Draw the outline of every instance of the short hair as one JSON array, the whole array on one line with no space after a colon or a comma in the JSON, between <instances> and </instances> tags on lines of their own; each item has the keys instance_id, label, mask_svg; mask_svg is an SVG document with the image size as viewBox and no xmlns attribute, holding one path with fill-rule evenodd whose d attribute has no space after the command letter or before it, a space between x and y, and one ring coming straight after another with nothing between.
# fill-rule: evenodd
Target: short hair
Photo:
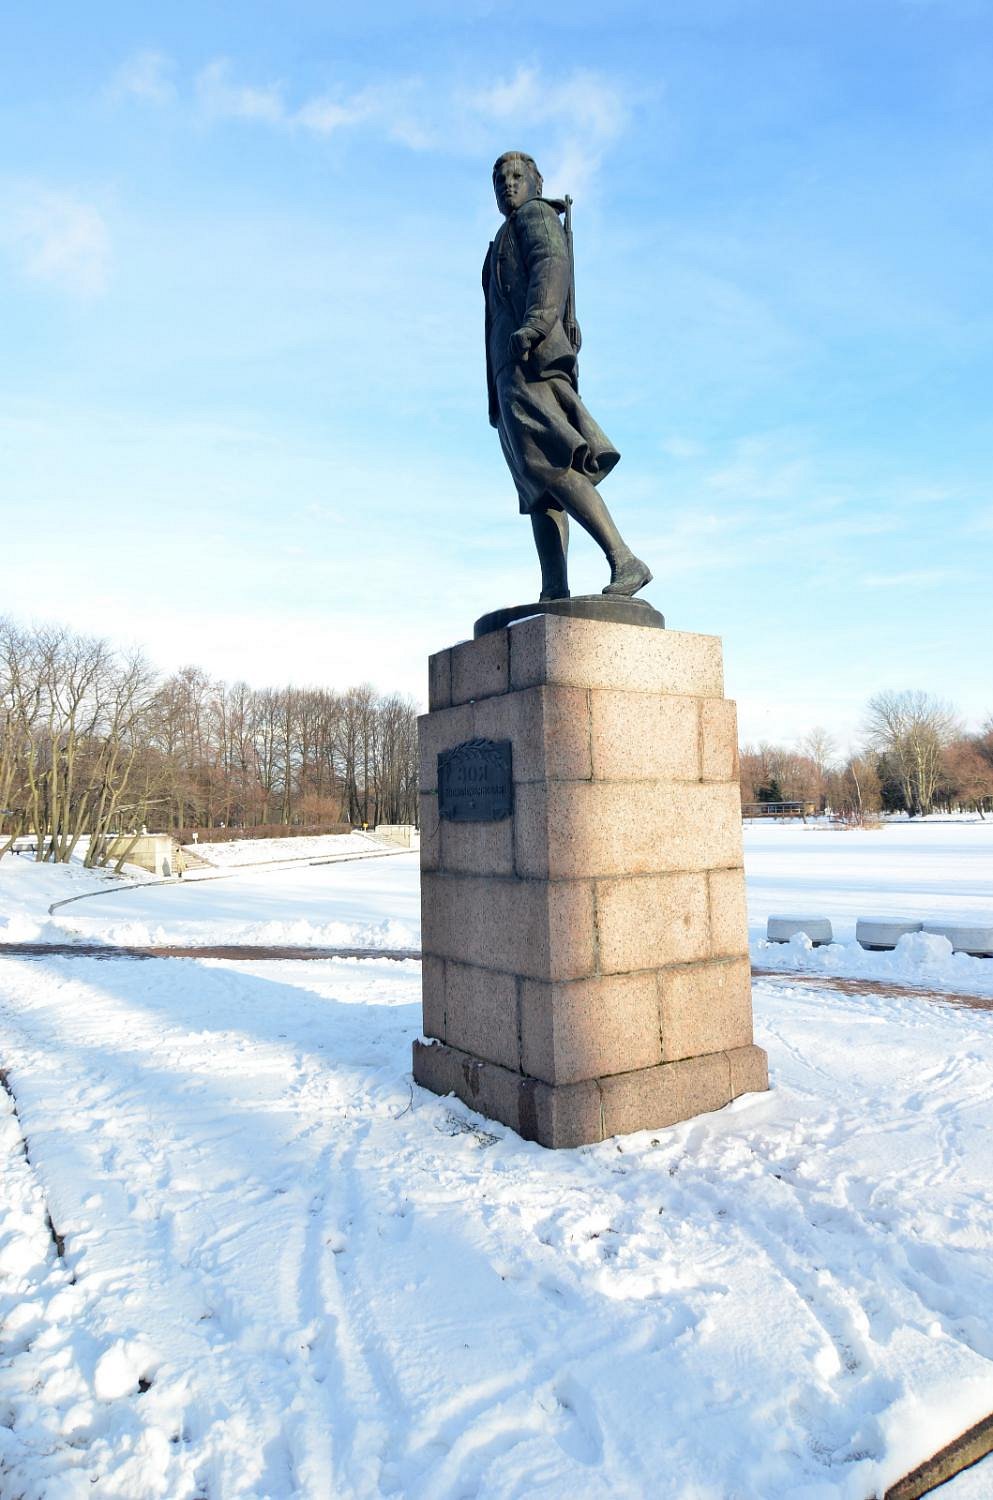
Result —
<instances>
[{"instance_id":1,"label":"short hair","mask_svg":"<svg viewBox=\"0 0 993 1500\"><path fill-rule=\"evenodd\" d=\"M529 155L520 151L509 151L502 154L493 165L493 174L494 178L498 169L507 159L517 159L523 164L532 177L536 185L538 195L542 195L543 187L543 178L533 158Z\"/></svg>"}]
</instances>

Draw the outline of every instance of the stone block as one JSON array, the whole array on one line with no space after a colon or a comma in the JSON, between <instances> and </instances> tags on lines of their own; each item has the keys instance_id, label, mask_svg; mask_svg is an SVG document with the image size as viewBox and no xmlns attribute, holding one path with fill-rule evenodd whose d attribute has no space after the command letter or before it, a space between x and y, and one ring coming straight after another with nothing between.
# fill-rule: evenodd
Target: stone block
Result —
<instances>
[{"instance_id":1,"label":"stone block","mask_svg":"<svg viewBox=\"0 0 993 1500\"><path fill-rule=\"evenodd\" d=\"M426 1043L416 1038L412 1048L413 1075L415 1082L441 1096L456 1092L456 1080L460 1069L458 1055L444 1043L435 1040Z\"/></svg>"},{"instance_id":2,"label":"stone block","mask_svg":"<svg viewBox=\"0 0 993 1500\"><path fill-rule=\"evenodd\" d=\"M446 1039L445 1020L445 961L426 954L422 959L422 1031L424 1036L441 1040Z\"/></svg>"},{"instance_id":3,"label":"stone block","mask_svg":"<svg viewBox=\"0 0 993 1500\"><path fill-rule=\"evenodd\" d=\"M700 779L700 743L697 700L693 698L644 693L596 690L591 692L592 766L594 779L609 781L636 780L696 781Z\"/></svg>"},{"instance_id":4,"label":"stone block","mask_svg":"<svg viewBox=\"0 0 993 1500\"><path fill-rule=\"evenodd\" d=\"M452 705L459 705L506 692L509 684L508 634L506 630L497 630L477 639L461 643L451 648Z\"/></svg>"},{"instance_id":5,"label":"stone block","mask_svg":"<svg viewBox=\"0 0 993 1500\"><path fill-rule=\"evenodd\" d=\"M684 1120L723 1108L732 1098L730 1068L727 1054L723 1051L683 1059L672 1064L680 1119Z\"/></svg>"},{"instance_id":6,"label":"stone block","mask_svg":"<svg viewBox=\"0 0 993 1500\"><path fill-rule=\"evenodd\" d=\"M434 712L418 717L419 779L419 790L424 791L437 791L437 758L439 753L472 739L474 735L472 706L467 704Z\"/></svg>"},{"instance_id":7,"label":"stone block","mask_svg":"<svg viewBox=\"0 0 993 1500\"><path fill-rule=\"evenodd\" d=\"M748 953L748 927L745 876L743 867L724 870L711 870L707 876L709 895L710 929L710 952L712 956L736 956Z\"/></svg>"},{"instance_id":8,"label":"stone block","mask_svg":"<svg viewBox=\"0 0 993 1500\"><path fill-rule=\"evenodd\" d=\"M736 1098L746 1092L763 1092L768 1090L769 1086L767 1053L755 1044L731 1049L727 1053L730 1072L731 1097Z\"/></svg>"},{"instance_id":9,"label":"stone block","mask_svg":"<svg viewBox=\"0 0 993 1500\"><path fill-rule=\"evenodd\" d=\"M520 1127L519 1107L520 1075L437 1041L427 1044L415 1039L413 1046L413 1077L417 1084L439 1095L454 1094L472 1109L517 1131Z\"/></svg>"},{"instance_id":10,"label":"stone block","mask_svg":"<svg viewBox=\"0 0 993 1500\"><path fill-rule=\"evenodd\" d=\"M699 697L721 697L723 693L721 638L552 615L530 617L510 626L510 684L513 689L531 687L545 683L586 688Z\"/></svg>"},{"instance_id":11,"label":"stone block","mask_svg":"<svg viewBox=\"0 0 993 1500\"><path fill-rule=\"evenodd\" d=\"M739 763L736 706L732 700L716 698L703 700L700 704L701 773L704 781L739 781Z\"/></svg>"},{"instance_id":12,"label":"stone block","mask_svg":"<svg viewBox=\"0 0 993 1500\"><path fill-rule=\"evenodd\" d=\"M641 1130L662 1128L677 1123L682 1117L674 1065L668 1064L605 1078L600 1083L602 1101L604 1138Z\"/></svg>"},{"instance_id":13,"label":"stone block","mask_svg":"<svg viewBox=\"0 0 993 1500\"><path fill-rule=\"evenodd\" d=\"M596 1082L588 1081L555 1087L527 1077L521 1081L518 1100L519 1132L524 1139L534 1141L550 1149L572 1148L600 1141L603 1137L603 1128L600 1090Z\"/></svg>"},{"instance_id":14,"label":"stone block","mask_svg":"<svg viewBox=\"0 0 993 1500\"><path fill-rule=\"evenodd\" d=\"M530 969L519 968L518 972L525 976L553 981L589 977L596 971L596 954L593 886L587 882L550 883L546 888L548 932L547 947L547 966L543 954L539 954Z\"/></svg>"},{"instance_id":15,"label":"stone block","mask_svg":"<svg viewBox=\"0 0 993 1500\"><path fill-rule=\"evenodd\" d=\"M596 883L597 921L599 940L599 967L604 974L614 974L700 960L710 955L706 875L702 873L680 874L600 880Z\"/></svg>"},{"instance_id":16,"label":"stone block","mask_svg":"<svg viewBox=\"0 0 993 1500\"><path fill-rule=\"evenodd\" d=\"M450 961L445 966L445 1029L443 1039L457 1048L515 1071L520 1068L520 1051L518 1005L518 982L513 975L474 967Z\"/></svg>"},{"instance_id":17,"label":"stone block","mask_svg":"<svg viewBox=\"0 0 993 1500\"><path fill-rule=\"evenodd\" d=\"M442 870L481 875L511 876L514 870L514 819L509 817L495 822L460 822L447 819L440 819L441 854L439 866Z\"/></svg>"},{"instance_id":18,"label":"stone block","mask_svg":"<svg viewBox=\"0 0 993 1500\"><path fill-rule=\"evenodd\" d=\"M553 1149L570 1148L602 1140L602 1119L599 1087L592 1081L554 1088L536 1079L524 1078L494 1063L480 1060L445 1043L413 1042L413 1077L417 1084L439 1095L454 1094L472 1109L517 1131L523 1138Z\"/></svg>"},{"instance_id":19,"label":"stone block","mask_svg":"<svg viewBox=\"0 0 993 1500\"><path fill-rule=\"evenodd\" d=\"M723 1051L600 1080L604 1138L647 1129L661 1129L692 1117L724 1107L731 1100L730 1067L728 1057Z\"/></svg>"},{"instance_id":20,"label":"stone block","mask_svg":"<svg viewBox=\"0 0 993 1500\"><path fill-rule=\"evenodd\" d=\"M518 813L515 835L518 874L532 878L573 879L594 875L609 876L653 874L726 867L743 863L739 790L734 784L556 782L533 788L528 804L528 822Z\"/></svg>"},{"instance_id":21,"label":"stone block","mask_svg":"<svg viewBox=\"0 0 993 1500\"><path fill-rule=\"evenodd\" d=\"M451 691L451 649L447 649L429 656L428 667L428 706L431 711L450 707L452 702Z\"/></svg>"},{"instance_id":22,"label":"stone block","mask_svg":"<svg viewBox=\"0 0 993 1500\"><path fill-rule=\"evenodd\" d=\"M419 793L420 866L421 871L436 871L440 864L440 823L436 793Z\"/></svg>"},{"instance_id":23,"label":"stone block","mask_svg":"<svg viewBox=\"0 0 993 1500\"><path fill-rule=\"evenodd\" d=\"M651 1066L661 1061L657 986L654 973L590 979L571 983L550 984L524 980L521 989L521 1068L524 1073L556 1086Z\"/></svg>"},{"instance_id":24,"label":"stone block","mask_svg":"<svg viewBox=\"0 0 993 1500\"><path fill-rule=\"evenodd\" d=\"M498 740L510 738L513 748L513 774L515 783L565 779L590 779L591 773L590 735L588 694L580 688L537 687L483 700L473 706L475 735Z\"/></svg>"},{"instance_id":25,"label":"stone block","mask_svg":"<svg viewBox=\"0 0 993 1500\"><path fill-rule=\"evenodd\" d=\"M548 884L544 882L426 872L422 874L422 945L424 952L534 979L561 980L591 976L595 971L592 887L588 883Z\"/></svg>"},{"instance_id":26,"label":"stone block","mask_svg":"<svg viewBox=\"0 0 993 1500\"><path fill-rule=\"evenodd\" d=\"M549 806L548 784L543 782L514 784L514 868L517 875L524 878L547 879L549 870L548 849L549 841L548 812Z\"/></svg>"},{"instance_id":27,"label":"stone block","mask_svg":"<svg viewBox=\"0 0 993 1500\"><path fill-rule=\"evenodd\" d=\"M659 988L663 1060L673 1061L752 1044L751 978L749 960L745 958L711 961L663 971L658 977Z\"/></svg>"}]
</instances>

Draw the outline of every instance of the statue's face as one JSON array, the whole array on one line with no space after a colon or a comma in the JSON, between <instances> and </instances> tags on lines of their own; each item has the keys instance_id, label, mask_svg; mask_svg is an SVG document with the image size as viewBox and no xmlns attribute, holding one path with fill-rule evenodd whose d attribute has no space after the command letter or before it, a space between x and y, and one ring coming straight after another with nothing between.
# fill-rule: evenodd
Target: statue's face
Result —
<instances>
[{"instance_id":1,"label":"statue's face","mask_svg":"<svg viewBox=\"0 0 993 1500\"><path fill-rule=\"evenodd\" d=\"M507 217L528 200L536 196L536 186L533 176L524 162L519 158L511 156L501 161L493 175L493 181L497 204L502 214Z\"/></svg>"}]
</instances>

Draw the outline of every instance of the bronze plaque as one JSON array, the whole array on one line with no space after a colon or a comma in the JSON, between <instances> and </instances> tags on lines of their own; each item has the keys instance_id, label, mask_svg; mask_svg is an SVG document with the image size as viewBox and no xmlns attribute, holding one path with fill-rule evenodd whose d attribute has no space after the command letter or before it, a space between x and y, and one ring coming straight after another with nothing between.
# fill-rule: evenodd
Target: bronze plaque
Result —
<instances>
[{"instance_id":1,"label":"bronze plaque","mask_svg":"<svg viewBox=\"0 0 993 1500\"><path fill-rule=\"evenodd\" d=\"M511 816L513 801L512 765L512 749L510 740L496 741L478 738L438 754L438 801L439 817L454 821L497 821Z\"/></svg>"}]
</instances>

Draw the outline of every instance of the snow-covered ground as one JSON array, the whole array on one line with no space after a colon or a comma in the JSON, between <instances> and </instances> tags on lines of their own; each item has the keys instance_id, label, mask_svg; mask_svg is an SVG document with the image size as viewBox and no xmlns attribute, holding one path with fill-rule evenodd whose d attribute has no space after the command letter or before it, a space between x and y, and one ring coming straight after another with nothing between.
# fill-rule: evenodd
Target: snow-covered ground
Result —
<instances>
[{"instance_id":1,"label":"snow-covered ground","mask_svg":"<svg viewBox=\"0 0 993 1500\"><path fill-rule=\"evenodd\" d=\"M209 946L225 944L406 948L419 946L418 853L373 848L369 859L370 843L359 834L361 863L348 836L339 836L333 849L321 848L313 865L303 856L296 864L278 868L263 862L232 868L222 875L196 873L166 884L131 868L124 879L105 871L87 871L78 864L56 867L20 857L0 860L0 942L79 941L146 946ZM256 850L283 841L251 841ZM341 864L323 863L334 856Z\"/></svg>"},{"instance_id":2,"label":"snow-covered ground","mask_svg":"<svg viewBox=\"0 0 993 1500\"><path fill-rule=\"evenodd\" d=\"M988 1142L993 1115L993 1014L906 996L846 994L777 977L755 983L756 1039L769 1050L774 1090L672 1129L554 1154L410 1085L410 1044L419 1027L419 967L412 962L0 959L0 1055L21 1119L0 1093L0 1495L5 1500L324 1500L654 1496L689 1500L867 1500L993 1408L993 1223ZM92 923L85 935L121 940L126 922L143 923L143 941L245 941L243 934L297 921L350 947L395 926L416 939L416 855L369 862L235 875L229 880L128 890L57 908L54 920ZM823 894L833 918L850 900L826 875L800 829L761 828L765 866L748 850L754 921ZM0 898L44 929L48 902L95 877L0 861ZM873 911L903 910L906 897L945 899L939 869L920 876L884 842L863 849L876 866ZM952 1500L993 1494L989 1461L941 1491ZM972 896L982 900L982 857L977 854ZM45 1215L65 1241L59 1258ZM866 914L861 886L850 916Z\"/></svg>"},{"instance_id":3,"label":"snow-covered ground","mask_svg":"<svg viewBox=\"0 0 993 1500\"><path fill-rule=\"evenodd\" d=\"M256 867L231 873L229 878L199 882L187 879L166 885L136 887L58 907L50 919L64 940L68 937L124 944L203 946L226 944L399 948L420 946L420 924L417 852L397 852L366 860L301 866L278 870Z\"/></svg>"},{"instance_id":4,"label":"snow-covered ground","mask_svg":"<svg viewBox=\"0 0 993 1500\"><path fill-rule=\"evenodd\" d=\"M0 942L66 941L67 933L53 922L48 913L50 904L88 893L138 889L141 884L154 882L155 877L130 867L125 877L115 877L110 870L86 870L78 860L59 866L36 862L30 855L8 855L0 860Z\"/></svg>"},{"instance_id":5,"label":"snow-covered ground","mask_svg":"<svg viewBox=\"0 0 993 1500\"><path fill-rule=\"evenodd\" d=\"M222 842L199 841L185 846L187 850L208 865L224 869L241 866L274 863L278 861L301 859L340 858L346 855L373 855L381 851L382 843L369 834L354 832L348 834L304 836L266 839L238 839Z\"/></svg>"}]
</instances>

